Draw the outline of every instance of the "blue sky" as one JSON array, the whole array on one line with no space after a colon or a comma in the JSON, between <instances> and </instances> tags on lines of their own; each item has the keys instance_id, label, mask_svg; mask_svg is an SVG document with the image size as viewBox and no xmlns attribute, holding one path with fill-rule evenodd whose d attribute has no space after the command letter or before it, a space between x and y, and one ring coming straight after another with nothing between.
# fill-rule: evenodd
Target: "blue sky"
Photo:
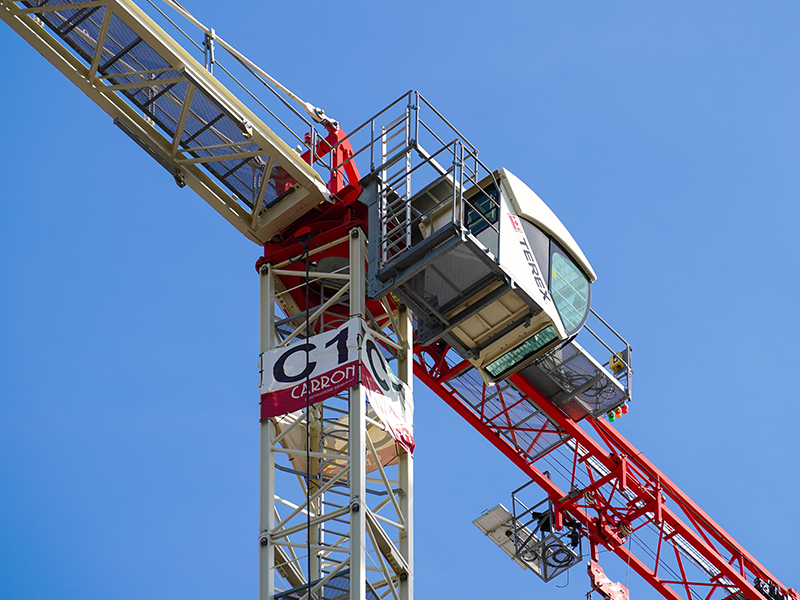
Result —
<instances>
[{"instance_id":1,"label":"blue sky","mask_svg":"<svg viewBox=\"0 0 800 600\"><path fill-rule=\"evenodd\" d=\"M797 280L800 173L799 5L794 2L559 2L252 3L184 0L193 13L280 80L351 128L409 89L418 89L478 147L487 166L509 168L548 202L581 245L599 277L593 289L593 306L630 340L635 348L636 391L630 414L617 423L621 432L787 586L800 586L794 550L800 533L796 403ZM10 599L81 598L255 597L257 577L257 278L253 265L260 252L190 190L177 188L169 175L113 126L108 117L4 24L0 26L0 86L0 429L0 596ZM470 523L481 511L507 499L525 477L419 383L416 395L417 597L583 597L589 586L581 568L549 585L515 566ZM629 583L635 598L658 597L632 575Z\"/></svg>"}]
</instances>

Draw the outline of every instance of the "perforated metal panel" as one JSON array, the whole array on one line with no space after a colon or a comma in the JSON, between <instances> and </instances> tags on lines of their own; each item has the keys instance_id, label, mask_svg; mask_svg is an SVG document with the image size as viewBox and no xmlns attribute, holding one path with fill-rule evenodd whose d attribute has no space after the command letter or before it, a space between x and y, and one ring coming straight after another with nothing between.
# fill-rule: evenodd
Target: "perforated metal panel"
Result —
<instances>
[{"instance_id":1,"label":"perforated metal panel","mask_svg":"<svg viewBox=\"0 0 800 600\"><path fill-rule=\"evenodd\" d=\"M436 313L447 315L470 297L476 294L493 282L499 279L499 274L479 255L480 251L467 241L426 264L419 273L396 289L395 294L406 296L423 309L422 318L433 317L437 323Z\"/></svg>"},{"instance_id":2,"label":"perforated metal panel","mask_svg":"<svg viewBox=\"0 0 800 600\"><path fill-rule=\"evenodd\" d=\"M350 574L349 570L343 570L329 580L316 592L312 592L311 597L314 600L349 600L350 596ZM275 600L299 600L304 597L307 597L307 586L303 586L274 595ZM380 600L380 598L371 585L366 581L367 588L365 598L367 600Z\"/></svg>"},{"instance_id":3,"label":"perforated metal panel","mask_svg":"<svg viewBox=\"0 0 800 600\"><path fill-rule=\"evenodd\" d=\"M524 544L520 544L517 549L519 560L523 562L546 582L550 581L558 576L580 561L580 555L567 544L554 534L547 534L542 540L533 534L525 539L525 531L521 531L521 538L526 540Z\"/></svg>"},{"instance_id":4,"label":"perforated metal panel","mask_svg":"<svg viewBox=\"0 0 800 600\"><path fill-rule=\"evenodd\" d=\"M543 355L519 373L556 403L571 417L577 421L589 415L598 417L609 412L624 403L628 398L627 390L574 340L567 344Z\"/></svg>"}]
</instances>

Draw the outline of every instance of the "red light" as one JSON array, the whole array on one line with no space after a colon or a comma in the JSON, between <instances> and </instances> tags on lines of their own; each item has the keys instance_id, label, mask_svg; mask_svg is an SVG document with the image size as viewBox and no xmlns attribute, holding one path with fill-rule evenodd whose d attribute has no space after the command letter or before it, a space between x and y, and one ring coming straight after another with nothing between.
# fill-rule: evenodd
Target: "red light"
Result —
<instances>
[{"instance_id":1,"label":"red light","mask_svg":"<svg viewBox=\"0 0 800 600\"><path fill-rule=\"evenodd\" d=\"M628 405L626 404L621 407L621 410L622 414L627 414L628 412Z\"/></svg>"}]
</instances>

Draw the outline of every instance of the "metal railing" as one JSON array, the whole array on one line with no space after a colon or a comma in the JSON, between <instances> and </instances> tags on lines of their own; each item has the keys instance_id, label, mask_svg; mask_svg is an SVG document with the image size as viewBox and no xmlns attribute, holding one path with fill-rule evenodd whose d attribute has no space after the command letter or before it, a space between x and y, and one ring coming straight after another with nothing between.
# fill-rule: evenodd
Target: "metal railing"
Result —
<instances>
[{"instance_id":1,"label":"metal railing","mask_svg":"<svg viewBox=\"0 0 800 600\"><path fill-rule=\"evenodd\" d=\"M611 373L626 388L628 399L632 398L632 378L633 372L631 359L632 355L632 346L592 308L590 313L604 329L623 345L616 350L603 339L598 332L601 327L594 325L595 329L591 328L588 324L584 324L582 329L588 332L596 342L609 352L609 358L601 365Z\"/></svg>"},{"instance_id":2,"label":"metal railing","mask_svg":"<svg viewBox=\"0 0 800 600\"><path fill-rule=\"evenodd\" d=\"M413 209L409 202L414 192L441 176L452 180L452 207L455 225L465 226L465 214L476 214L464 200L464 191L471 189L492 172L479 161L477 148L417 91L409 91L349 132L346 138L330 145L330 150L322 155L317 148L329 148L323 140L329 137L330 125L338 129L338 123L314 105L304 101L218 35L215 29L202 23L175 0L147 0L148 14L175 38L185 38L184 48L194 55L202 65L229 89L242 91L236 96L299 154L308 153L307 160L326 181L343 172L348 163L362 164L361 172L377 173L382 183L382 234L385 241L383 260L389 262L404 252L411 245L413 230L427 215ZM351 145L354 153L336 165L332 158L344 144ZM201 31L201 36L194 36L178 23L181 18ZM167 5L179 18L164 10L160 4ZM495 229L495 225L479 215L482 220Z\"/></svg>"},{"instance_id":3,"label":"metal railing","mask_svg":"<svg viewBox=\"0 0 800 600\"><path fill-rule=\"evenodd\" d=\"M327 132L323 124L326 120L336 123L334 119L327 117L322 109L304 101L218 35L214 28L204 25L185 8L173 0L162 0L161 4L153 0L146 0L149 7L149 15L170 34L185 38L189 44L183 46L188 50L195 53L197 59L205 68L230 89L239 89L245 94L238 97L270 127L289 144L296 144L295 149L298 153L310 152L310 164L320 171L324 179L328 179L335 169L329 154L320 157L316 150L319 142L326 137ZM202 38L199 42L171 16L158 5L164 4L202 32ZM258 89L265 89L268 93L266 101Z\"/></svg>"},{"instance_id":4,"label":"metal railing","mask_svg":"<svg viewBox=\"0 0 800 600\"><path fill-rule=\"evenodd\" d=\"M339 144L349 141L353 149L351 160L369 161L369 173L379 178L381 264L386 265L398 258L412 246L417 236L416 232L435 212L450 208L453 225L465 231L469 230L468 217L483 223L499 234L497 226L465 197L465 193L482 187L482 182L489 178L494 183L490 170L479 160L477 148L417 91L409 91L351 131L348 137ZM446 181L450 191L449 196L422 208L411 203L415 195L437 180ZM493 199L497 209L499 204Z\"/></svg>"}]
</instances>

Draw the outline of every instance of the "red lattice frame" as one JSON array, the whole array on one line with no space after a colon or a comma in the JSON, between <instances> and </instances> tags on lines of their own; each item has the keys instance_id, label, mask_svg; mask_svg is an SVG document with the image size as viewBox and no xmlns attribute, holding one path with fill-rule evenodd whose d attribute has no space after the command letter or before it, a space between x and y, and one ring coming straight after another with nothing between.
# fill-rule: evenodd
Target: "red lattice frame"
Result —
<instances>
[{"instance_id":1,"label":"red lattice frame","mask_svg":"<svg viewBox=\"0 0 800 600\"><path fill-rule=\"evenodd\" d=\"M554 504L557 529L563 527L565 518L581 523L581 533L588 539L595 561L600 547L612 551L666 598L673 600L687 600L736 597L739 591L752 600L764 600L753 584L753 579L772 580L784 593L798 599L797 593L782 584L604 419L585 418L586 430L570 418L521 375L513 375L509 381L548 418L553 430L564 436L558 451L570 458L571 472L560 485L550 479L536 464L546 459L550 451L534 456L530 454L533 444L521 445L517 436L521 432L543 434L547 428L515 427L508 415L512 406L501 397L502 411L489 411L485 406L486 386L477 409L465 403L448 382L453 374L472 367L465 361L448 365L448 349L442 345L417 349L414 374L545 491ZM648 548L639 555L626 545L627 538L646 527L650 529Z\"/></svg>"}]
</instances>

